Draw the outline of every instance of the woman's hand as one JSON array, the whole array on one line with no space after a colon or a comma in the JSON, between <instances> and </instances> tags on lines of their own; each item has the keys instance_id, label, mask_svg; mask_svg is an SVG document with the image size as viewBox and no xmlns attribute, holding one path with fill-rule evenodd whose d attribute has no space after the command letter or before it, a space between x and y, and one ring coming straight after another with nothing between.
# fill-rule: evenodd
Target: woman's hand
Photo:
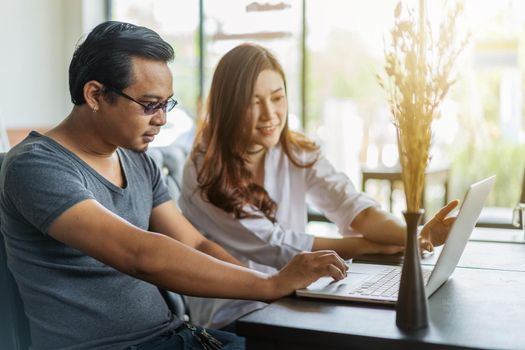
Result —
<instances>
[{"instance_id":1,"label":"woman's hand","mask_svg":"<svg viewBox=\"0 0 525 350\"><path fill-rule=\"evenodd\" d=\"M458 200L453 200L435 214L433 218L424 225L419 238L419 242L421 251L425 250L430 252L433 251L434 246L439 246L445 243L453 223L454 223L456 217L446 217L452 210L456 208L459 202Z\"/></svg>"}]
</instances>

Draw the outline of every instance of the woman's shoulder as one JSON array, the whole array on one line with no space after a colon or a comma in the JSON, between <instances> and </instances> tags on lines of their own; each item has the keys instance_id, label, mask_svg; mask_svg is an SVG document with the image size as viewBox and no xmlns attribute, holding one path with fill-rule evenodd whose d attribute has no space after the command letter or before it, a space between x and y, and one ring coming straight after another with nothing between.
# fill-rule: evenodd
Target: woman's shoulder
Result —
<instances>
[{"instance_id":1,"label":"woman's shoulder","mask_svg":"<svg viewBox=\"0 0 525 350\"><path fill-rule=\"evenodd\" d=\"M318 144L314 141L302 133L290 131L287 144L281 144L278 151L288 156L288 158L292 157L294 163L307 164L312 164L316 162L321 156L321 150Z\"/></svg>"},{"instance_id":2,"label":"woman's shoulder","mask_svg":"<svg viewBox=\"0 0 525 350\"><path fill-rule=\"evenodd\" d=\"M202 194L202 190L199 185L199 170L202 165L203 159L203 155L198 153L191 152L189 156L185 159L182 171L182 180L181 178L182 186L182 192L184 196L192 197L196 194Z\"/></svg>"}]
</instances>

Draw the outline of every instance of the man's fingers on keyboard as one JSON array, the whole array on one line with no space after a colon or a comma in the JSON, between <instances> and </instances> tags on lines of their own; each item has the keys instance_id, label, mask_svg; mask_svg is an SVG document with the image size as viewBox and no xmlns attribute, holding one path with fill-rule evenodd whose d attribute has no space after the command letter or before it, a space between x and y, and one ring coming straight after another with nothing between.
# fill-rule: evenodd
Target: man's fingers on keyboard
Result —
<instances>
[{"instance_id":1,"label":"man's fingers on keyboard","mask_svg":"<svg viewBox=\"0 0 525 350\"><path fill-rule=\"evenodd\" d=\"M341 269L333 264L329 264L327 267L328 273L328 275L332 277L333 279L338 281L343 279L347 275Z\"/></svg>"}]
</instances>

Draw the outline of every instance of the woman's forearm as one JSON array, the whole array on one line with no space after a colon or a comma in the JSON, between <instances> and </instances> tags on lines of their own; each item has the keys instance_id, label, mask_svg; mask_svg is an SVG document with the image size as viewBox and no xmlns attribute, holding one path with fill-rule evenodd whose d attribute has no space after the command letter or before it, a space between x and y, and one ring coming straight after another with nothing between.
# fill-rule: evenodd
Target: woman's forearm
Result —
<instances>
[{"instance_id":1,"label":"woman's forearm","mask_svg":"<svg viewBox=\"0 0 525 350\"><path fill-rule=\"evenodd\" d=\"M402 247L405 243L406 231L406 224L391 214L373 207L370 207L361 212L353 221L351 225L352 229L357 231L363 235L367 239L374 242L385 244L401 245Z\"/></svg>"},{"instance_id":2,"label":"woman's forearm","mask_svg":"<svg viewBox=\"0 0 525 350\"><path fill-rule=\"evenodd\" d=\"M402 251L403 247L396 244L390 244L378 243L360 236L353 237L346 237L339 239L316 237L312 249L313 251L326 249L333 250L345 259L352 258L367 254L394 254Z\"/></svg>"}]
</instances>

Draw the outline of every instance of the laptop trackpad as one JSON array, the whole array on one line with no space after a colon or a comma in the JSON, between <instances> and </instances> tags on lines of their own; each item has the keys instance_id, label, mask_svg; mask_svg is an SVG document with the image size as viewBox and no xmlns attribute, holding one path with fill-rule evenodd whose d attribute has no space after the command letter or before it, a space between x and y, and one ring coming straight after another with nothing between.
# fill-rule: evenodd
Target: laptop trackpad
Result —
<instances>
[{"instance_id":1,"label":"laptop trackpad","mask_svg":"<svg viewBox=\"0 0 525 350\"><path fill-rule=\"evenodd\" d=\"M349 266L347 277L339 281L334 281L332 278L326 277L321 278L306 288L307 290L314 291L319 291L331 293L344 294L350 293L362 285L362 283L373 275L380 273L385 270L385 265L363 264L354 263Z\"/></svg>"}]
</instances>

